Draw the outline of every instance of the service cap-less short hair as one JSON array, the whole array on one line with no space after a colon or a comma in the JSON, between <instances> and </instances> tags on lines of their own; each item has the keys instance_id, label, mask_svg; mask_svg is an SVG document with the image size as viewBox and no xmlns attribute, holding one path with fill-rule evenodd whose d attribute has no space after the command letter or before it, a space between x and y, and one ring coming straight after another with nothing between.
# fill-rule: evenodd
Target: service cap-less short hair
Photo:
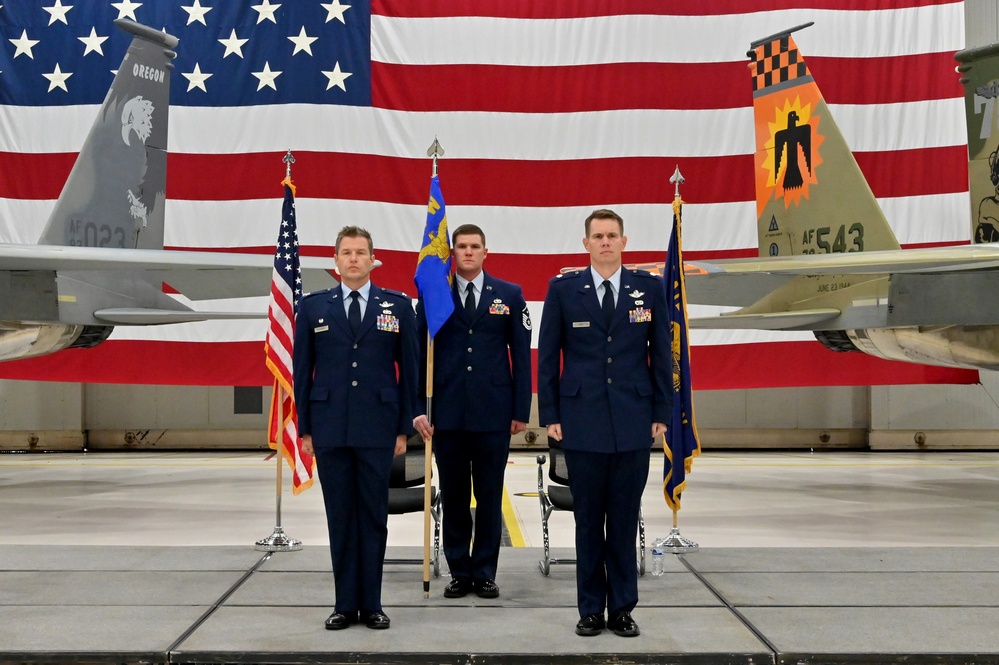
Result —
<instances>
[{"instance_id":1,"label":"service cap-less short hair","mask_svg":"<svg viewBox=\"0 0 999 665\"><path fill-rule=\"evenodd\" d=\"M371 234L366 230L357 226L344 226L339 232L337 236L335 248L337 256L339 253L340 242L342 238L347 237L355 238L360 237L367 239L369 251L369 253L373 253L373 243Z\"/></svg>"},{"instance_id":2,"label":"service cap-less short hair","mask_svg":"<svg viewBox=\"0 0 999 665\"><path fill-rule=\"evenodd\" d=\"M480 236L483 246L486 245L485 235L482 229L476 225L472 224L463 224L455 229L452 234L452 246L454 246L456 239L459 235L476 235Z\"/></svg>"},{"instance_id":3,"label":"service cap-less short hair","mask_svg":"<svg viewBox=\"0 0 999 665\"><path fill-rule=\"evenodd\" d=\"M620 232L623 236L624 231L623 227L624 225L623 218L612 210L608 209L596 209L585 219L584 228L586 237L588 237L590 232L590 222L594 219L612 219L617 220L620 228Z\"/></svg>"}]
</instances>

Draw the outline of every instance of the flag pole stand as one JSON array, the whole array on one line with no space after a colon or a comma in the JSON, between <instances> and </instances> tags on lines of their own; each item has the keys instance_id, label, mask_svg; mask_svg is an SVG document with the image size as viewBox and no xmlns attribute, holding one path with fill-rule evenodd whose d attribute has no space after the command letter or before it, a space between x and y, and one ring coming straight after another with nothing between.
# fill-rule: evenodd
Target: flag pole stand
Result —
<instances>
[{"instance_id":1,"label":"flag pole stand","mask_svg":"<svg viewBox=\"0 0 999 665\"><path fill-rule=\"evenodd\" d=\"M274 451L277 459L277 478L276 517L276 525L270 536L256 542L255 547L256 551L277 552L298 551L302 550L302 542L286 535L281 524L282 458L280 451Z\"/></svg>"},{"instance_id":2,"label":"flag pole stand","mask_svg":"<svg viewBox=\"0 0 999 665\"><path fill-rule=\"evenodd\" d=\"M281 522L282 478L282 455L280 449L275 450L276 464L276 525L270 536L256 542L255 547L257 551L275 552L298 551L302 550L302 541L288 537L284 532ZM283 388L277 383L275 387L279 392L277 399L278 408L277 419L279 429L278 440L283 439Z\"/></svg>"},{"instance_id":3,"label":"flag pole stand","mask_svg":"<svg viewBox=\"0 0 999 665\"><path fill-rule=\"evenodd\" d=\"M699 545L695 542L681 535L678 526L677 511L673 510L673 525L669 534L665 537L657 539L654 545L658 548L671 553L678 554L694 552L699 550Z\"/></svg>"}]
</instances>

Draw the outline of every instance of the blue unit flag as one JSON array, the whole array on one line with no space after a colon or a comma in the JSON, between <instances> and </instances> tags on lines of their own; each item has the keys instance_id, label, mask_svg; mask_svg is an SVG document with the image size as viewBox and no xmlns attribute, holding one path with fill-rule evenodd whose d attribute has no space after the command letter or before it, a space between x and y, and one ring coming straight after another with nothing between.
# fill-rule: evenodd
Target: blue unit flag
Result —
<instances>
[{"instance_id":1,"label":"blue unit flag","mask_svg":"<svg viewBox=\"0 0 999 665\"><path fill-rule=\"evenodd\" d=\"M692 389L685 287L682 256L681 221L682 200L678 197L673 202L673 227L668 249L666 272L664 283L670 314L668 322L672 330L673 386L674 395L672 416L665 438L664 496L667 504L673 511L680 510L680 496L686 485L686 474L690 473L693 459L700 454L700 444L695 421Z\"/></svg>"},{"instance_id":2,"label":"blue unit flag","mask_svg":"<svg viewBox=\"0 0 999 665\"><path fill-rule=\"evenodd\" d=\"M439 176L434 175L431 182L426 224L423 234L415 278L420 297L423 299L429 334L433 338L455 309L451 293L451 251L447 225L445 204L440 185Z\"/></svg>"}]
</instances>

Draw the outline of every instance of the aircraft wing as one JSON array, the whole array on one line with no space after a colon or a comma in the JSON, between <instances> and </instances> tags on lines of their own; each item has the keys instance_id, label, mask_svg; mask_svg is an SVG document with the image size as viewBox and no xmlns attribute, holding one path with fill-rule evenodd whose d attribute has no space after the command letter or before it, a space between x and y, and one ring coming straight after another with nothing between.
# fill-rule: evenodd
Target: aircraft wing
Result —
<instances>
[{"instance_id":1,"label":"aircraft wing","mask_svg":"<svg viewBox=\"0 0 999 665\"><path fill-rule=\"evenodd\" d=\"M154 325L184 323L212 320L258 319L267 317L267 312L263 311L237 312L231 311L227 312L191 310L175 310L148 308L107 308L94 311L94 317L108 323L118 325Z\"/></svg>"},{"instance_id":2,"label":"aircraft wing","mask_svg":"<svg viewBox=\"0 0 999 665\"><path fill-rule=\"evenodd\" d=\"M740 306L745 307L751 305L791 280L800 277L834 275L870 275L956 273L972 271L990 271L999 269L999 243L937 248L792 256L769 258L730 259L715 261L684 261L684 269L688 302L695 304Z\"/></svg>"},{"instance_id":3,"label":"aircraft wing","mask_svg":"<svg viewBox=\"0 0 999 665\"><path fill-rule=\"evenodd\" d=\"M6 244L0 244L0 271L99 271L144 272L169 285L191 300L198 300L264 296L269 294L274 260L271 255L243 254L212 251L183 251ZM305 291L312 291L330 287L336 283L328 270L333 263L331 258L301 257L301 264Z\"/></svg>"},{"instance_id":4,"label":"aircraft wing","mask_svg":"<svg viewBox=\"0 0 999 665\"><path fill-rule=\"evenodd\" d=\"M786 330L804 329L808 330L820 323L833 319L841 314L841 310L833 308L822 308L816 309L800 310L754 314L723 314L714 317L692 318L688 320L690 328L723 329Z\"/></svg>"}]
</instances>

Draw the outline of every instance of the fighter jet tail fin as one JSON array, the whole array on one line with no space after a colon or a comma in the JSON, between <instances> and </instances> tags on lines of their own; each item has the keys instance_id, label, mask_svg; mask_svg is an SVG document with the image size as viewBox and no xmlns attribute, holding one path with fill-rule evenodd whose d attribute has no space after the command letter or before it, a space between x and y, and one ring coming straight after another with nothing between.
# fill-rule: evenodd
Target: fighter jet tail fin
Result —
<instances>
[{"instance_id":1,"label":"fighter jet tail fin","mask_svg":"<svg viewBox=\"0 0 999 665\"><path fill-rule=\"evenodd\" d=\"M117 26L133 35L133 39L39 241L43 245L163 249L170 76L177 38L149 27L123 19L115 20Z\"/></svg>"},{"instance_id":2,"label":"fighter jet tail fin","mask_svg":"<svg viewBox=\"0 0 999 665\"><path fill-rule=\"evenodd\" d=\"M759 254L763 257L899 249L899 245L870 188L833 118L791 34L806 24L753 43L748 53L753 86L756 150L754 160L758 218Z\"/></svg>"},{"instance_id":3,"label":"fighter jet tail fin","mask_svg":"<svg viewBox=\"0 0 999 665\"><path fill-rule=\"evenodd\" d=\"M972 238L974 243L999 242L999 43L988 46L960 51L954 57L961 63L958 68L965 91L965 103L968 135L970 196L972 211Z\"/></svg>"}]
</instances>

